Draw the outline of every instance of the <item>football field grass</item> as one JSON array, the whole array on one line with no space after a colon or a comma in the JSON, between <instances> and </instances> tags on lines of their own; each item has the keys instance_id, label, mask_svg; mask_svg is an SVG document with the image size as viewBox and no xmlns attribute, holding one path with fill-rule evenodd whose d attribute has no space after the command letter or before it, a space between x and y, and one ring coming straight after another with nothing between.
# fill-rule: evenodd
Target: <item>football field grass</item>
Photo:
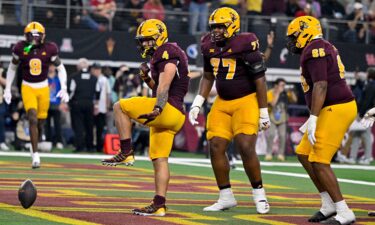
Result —
<instances>
[{"instance_id":1,"label":"football field grass","mask_svg":"<svg viewBox=\"0 0 375 225\"><path fill-rule=\"evenodd\" d=\"M84 225L173 225L177 224L188 225L222 225L269 224L281 225L290 224L309 224L306 219L316 211L320 205L319 196L302 168L298 163L262 163L263 179L271 208L271 213L267 215L257 215L255 209L251 194L251 188L240 163L236 169L231 171L232 186L239 205L235 208L221 212L202 212L203 207L211 204L217 200L218 193L213 173L208 160L204 159L171 158L170 162L171 178L167 201L168 210L166 217L144 217L132 215L131 209L149 204L153 197L153 173L152 164L145 157L137 157L134 167L119 166L115 167L105 167L100 164L101 155L87 155L82 158L78 155L68 155L76 158L55 158L53 154L42 155L42 168L35 170L30 169L31 163L29 157L5 156L3 153L0 157L0 225L54 225L61 224ZM375 211L375 166L359 166L337 165L335 170L340 180L340 186L349 205L354 211L357 217L357 224L375 224L375 217L367 217L367 211ZM19 205L17 193L20 185L28 177L36 185L38 192L37 200L31 208L25 210Z\"/></svg>"}]
</instances>

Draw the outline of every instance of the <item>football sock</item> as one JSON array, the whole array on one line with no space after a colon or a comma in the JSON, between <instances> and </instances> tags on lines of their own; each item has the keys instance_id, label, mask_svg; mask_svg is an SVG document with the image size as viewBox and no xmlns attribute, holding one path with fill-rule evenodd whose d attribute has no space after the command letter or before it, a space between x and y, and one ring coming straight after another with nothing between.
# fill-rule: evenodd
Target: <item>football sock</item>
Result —
<instances>
[{"instance_id":1,"label":"football sock","mask_svg":"<svg viewBox=\"0 0 375 225\"><path fill-rule=\"evenodd\" d=\"M350 210L348 206L349 205L347 205L345 200L343 200L335 203L336 209L338 213L340 212L344 212Z\"/></svg>"},{"instance_id":2,"label":"football sock","mask_svg":"<svg viewBox=\"0 0 375 225\"><path fill-rule=\"evenodd\" d=\"M121 152L125 154L128 154L131 150L131 139L129 138L130 139L120 140L120 144Z\"/></svg>"},{"instance_id":3,"label":"football sock","mask_svg":"<svg viewBox=\"0 0 375 225\"><path fill-rule=\"evenodd\" d=\"M166 201L166 198L162 196L158 195L155 195L153 201L154 205L158 207L164 206Z\"/></svg>"},{"instance_id":4,"label":"football sock","mask_svg":"<svg viewBox=\"0 0 375 225\"><path fill-rule=\"evenodd\" d=\"M260 181L252 182L251 183L253 189L259 189L263 188L262 181L261 179Z\"/></svg>"},{"instance_id":5,"label":"football sock","mask_svg":"<svg viewBox=\"0 0 375 225\"><path fill-rule=\"evenodd\" d=\"M222 186L218 186L219 190L221 190L231 188L231 184L227 184L229 185Z\"/></svg>"},{"instance_id":6,"label":"football sock","mask_svg":"<svg viewBox=\"0 0 375 225\"><path fill-rule=\"evenodd\" d=\"M321 213L326 216L334 212L335 212L335 205L334 205L332 200L328 193L328 192L325 191L320 193L321 199L321 205L322 203L320 210Z\"/></svg>"}]
</instances>

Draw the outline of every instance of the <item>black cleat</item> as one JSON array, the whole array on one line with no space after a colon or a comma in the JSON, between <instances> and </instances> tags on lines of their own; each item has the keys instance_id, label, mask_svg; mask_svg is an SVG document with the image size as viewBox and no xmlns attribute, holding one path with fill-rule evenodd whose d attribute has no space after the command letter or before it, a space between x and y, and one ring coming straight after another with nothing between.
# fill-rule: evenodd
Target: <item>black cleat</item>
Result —
<instances>
[{"instance_id":1,"label":"black cleat","mask_svg":"<svg viewBox=\"0 0 375 225\"><path fill-rule=\"evenodd\" d=\"M335 218L332 218L328 219L324 221L321 222L321 224L325 224L336 225L349 225L354 224L355 220L354 221L350 221L345 223L342 223L335 219Z\"/></svg>"},{"instance_id":2,"label":"black cleat","mask_svg":"<svg viewBox=\"0 0 375 225\"><path fill-rule=\"evenodd\" d=\"M313 215L313 216L308 219L308 222L315 223L329 219L331 217L336 215L336 212L330 214L326 216L321 212L319 211L317 212Z\"/></svg>"}]
</instances>

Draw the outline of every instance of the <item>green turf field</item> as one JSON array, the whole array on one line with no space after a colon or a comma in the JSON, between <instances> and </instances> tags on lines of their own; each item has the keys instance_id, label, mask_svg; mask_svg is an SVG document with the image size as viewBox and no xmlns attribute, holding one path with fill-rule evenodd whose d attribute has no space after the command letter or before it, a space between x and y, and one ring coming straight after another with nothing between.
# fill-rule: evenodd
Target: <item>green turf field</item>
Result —
<instances>
[{"instance_id":1,"label":"green turf field","mask_svg":"<svg viewBox=\"0 0 375 225\"><path fill-rule=\"evenodd\" d=\"M167 216L159 218L133 216L131 212L131 208L148 205L153 196L153 172L151 162L142 159L136 161L135 167L105 167L100 165L100 155L95 155L98 159L47 158L42 156L42 168L35 170L30 169L30 158L6 156L0 155L0 225L23 225L30 224L41 225L60 224L89 225L104 224L113 225L134 224L171 225L176 224L195 225L213 224L217 225L268 224L282 225L287 224L309 224L305 220L319 208L319 198L310 180L301 176L306 175L302 168L297 164L295 159L289 159L287 164L275 163L262 163L263 178L271 207L271 213L267 215L257 215L252 200L251 189L240 163L236 169L231 171L232 186L239 205L235 208L222 212L207 213L202 211L203 207L213 203L218 197L213 173L209 163L202 159L194 160L177 160L171 159L171 180L167 200L168 212ZM375 166L356 166L352 168L334 168L339 178L343 179L340 184L349 206L353 208L357 217L357 224L375 224L375 218L366 216L369 210L375 211ZM30 209L24 209L18 204L17 193L20 184L27 178L32 179L38 190L38 199ZM186 154L176 155L186 157Z\"/></svg>"}]
</instances>

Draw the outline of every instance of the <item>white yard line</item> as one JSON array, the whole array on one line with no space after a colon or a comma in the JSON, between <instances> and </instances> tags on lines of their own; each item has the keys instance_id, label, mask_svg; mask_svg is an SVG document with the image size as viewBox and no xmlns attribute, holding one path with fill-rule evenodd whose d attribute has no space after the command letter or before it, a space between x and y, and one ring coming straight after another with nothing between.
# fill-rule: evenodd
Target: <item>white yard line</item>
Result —
<instances>
[{"instance_id":1,"label":"white yard line","mask_svg":"<svg viewBox=\"0 0 375 225\"><path fill-rule=\"evenodd\" d=\"M58 158L81 159L98 159L98 160L111 156L102 154L102 155L76 154L68 154L46 153L40 153L40 156L46 158ZM172 158L168 159L170 163L181 165L199 167L210 168L209 159L180 158ZM266 170L262 170L262 174L268 174L284 176L304 178L309 178L307 174L295 173L276 171ZM358 169L365 170L375 170L374 166L343 165L332 165L333 168ZM375 182L371 182L355 180L338 178L339 182L345 183L358 184L370 186L375 186ZM262 166L285 166L302 167L297 163L289 163L267 162L262 162ZM30 157L30 153L22 152L0 152L0 156ZM144 161L148 161L150 158L143 156L137 156L136 160ZM244 168L236 168L237 171L244 171Z\"/></svg>"}]
</instances>

